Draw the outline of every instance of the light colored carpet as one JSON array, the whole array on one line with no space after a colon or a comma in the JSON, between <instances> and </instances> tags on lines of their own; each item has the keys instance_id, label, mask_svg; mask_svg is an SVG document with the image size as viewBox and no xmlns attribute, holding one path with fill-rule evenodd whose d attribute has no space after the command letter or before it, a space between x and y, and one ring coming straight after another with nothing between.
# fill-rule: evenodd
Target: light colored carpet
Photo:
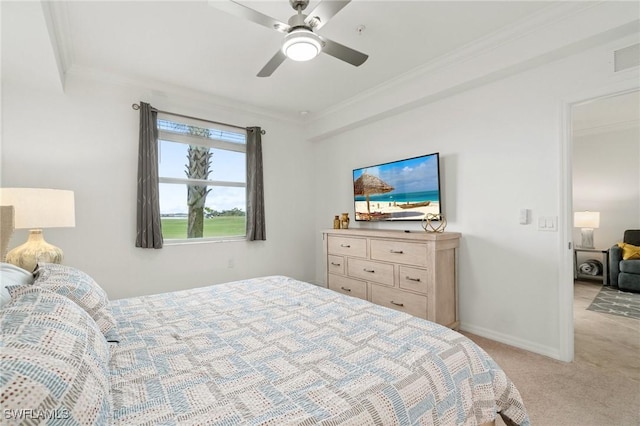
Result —
<instances>
[{"instance_id":1,"label":"light colored carpet","mask_svg":"<svg viewBox=\"0 0 640 426\"><path fill-rule=\"evenodd\" d=\"M602 287L595 283L575 281L574 292L575 359L572 363L566 363L466 333L463 333L485 349L506 372L521 393L533 425L566 426L640 425L640 321L628 318L586 310ZM499 419L496 424L503 425Z\"/></svg>"}]
</instances>

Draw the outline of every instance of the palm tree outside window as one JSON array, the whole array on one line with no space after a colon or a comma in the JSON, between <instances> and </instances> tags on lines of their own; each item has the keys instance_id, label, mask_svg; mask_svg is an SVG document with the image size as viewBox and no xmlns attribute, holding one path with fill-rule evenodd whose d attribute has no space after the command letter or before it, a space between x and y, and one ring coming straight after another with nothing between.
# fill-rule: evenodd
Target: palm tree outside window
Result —
<instances>
[{"instance_id":1,"label":"palm tree outside window","mask_svg":"<svg viewBox=\"0 0 640 426\"><path fill-rule=\"evenodd\" d=\"M159 113L158 118L158 150L159 200L163 240L223 239L244 238L246 233L246 132L222 126L211 127L211 123L179 118Z\"/></svg>"}]
</instances>

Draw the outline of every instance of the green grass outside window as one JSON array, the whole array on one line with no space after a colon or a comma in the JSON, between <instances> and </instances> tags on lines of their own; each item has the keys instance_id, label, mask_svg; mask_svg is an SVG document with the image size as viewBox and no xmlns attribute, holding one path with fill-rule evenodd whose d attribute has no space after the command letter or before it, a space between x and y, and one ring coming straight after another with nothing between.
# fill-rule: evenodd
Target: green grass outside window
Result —
<instances>
[{"instance_id":1,"label":"green grass outside window","mask_svg":"<svg viewBox=\"0 0 640 426\"><path fill-rule=\"evenodd\" d=\"M246 232L245 220L245 216L223 216L204 219L204 223L203 238L227 237L236 236L244 236ZM162 227L162 231L164 239L187 239L187 219L161 218Z\"/></svg>"}]
</instances>

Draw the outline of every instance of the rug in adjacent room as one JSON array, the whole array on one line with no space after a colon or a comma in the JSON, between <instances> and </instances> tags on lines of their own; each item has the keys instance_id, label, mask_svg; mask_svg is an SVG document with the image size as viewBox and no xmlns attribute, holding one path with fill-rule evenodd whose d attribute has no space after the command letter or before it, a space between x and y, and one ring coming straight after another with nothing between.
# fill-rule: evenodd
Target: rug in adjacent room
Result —
<instances>
[{"instance_id":1,"label":"rug in adjacent room","mask_svg":"<svg viewBox=\"0 0 640 426\"><path fill-rule=\"evenodd\" d=\"M604 285L601 290L596 296L591 304L587 309L592 311L617 315L636 319L640 319L640 294L636 293L625 292Z\"/></svg>"}]
</instances>

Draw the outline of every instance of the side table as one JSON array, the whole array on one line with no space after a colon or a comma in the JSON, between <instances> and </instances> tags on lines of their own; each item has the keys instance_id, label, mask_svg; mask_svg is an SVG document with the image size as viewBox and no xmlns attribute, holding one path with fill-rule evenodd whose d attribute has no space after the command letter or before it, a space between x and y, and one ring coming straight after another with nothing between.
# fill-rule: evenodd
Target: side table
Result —
<instances>
[{"instance_id":1,"label":"side table","mask_svg":"<svg viewBox=\"0 0 640 426\"><path fill-rule=\"evenodd\" d=\"M574 249L574 279L580 278L595 279L601 279L603 284L604 285L608 285L609 279L608 267L609 261L608 249L588 248L579 247L575 246ZM580 274L578 267L578 252L589 253L597 253L601 255L603 267L602 270L602 275L592 275Z\"/></svg>"}]
</instances>

